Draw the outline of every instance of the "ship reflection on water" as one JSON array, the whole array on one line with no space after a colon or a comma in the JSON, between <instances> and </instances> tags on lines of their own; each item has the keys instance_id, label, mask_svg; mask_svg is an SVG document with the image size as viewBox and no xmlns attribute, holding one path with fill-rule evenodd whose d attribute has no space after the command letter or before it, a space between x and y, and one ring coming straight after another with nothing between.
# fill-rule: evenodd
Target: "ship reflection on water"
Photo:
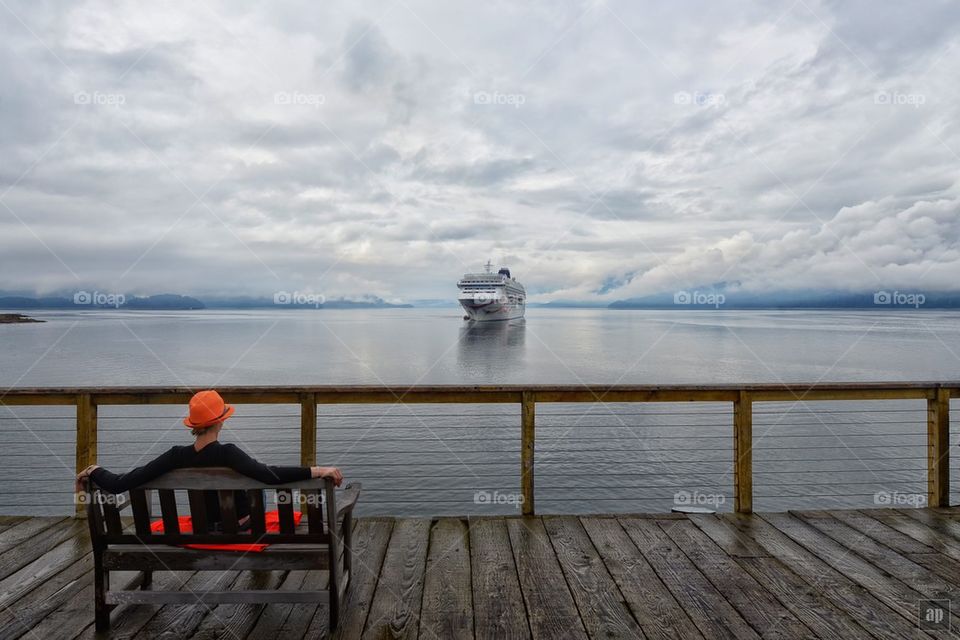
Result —
<instances>
[{"instance_id":1,"label":"ship reflection on water","mask_svg":"<svg viewBox=\"0 0 960 640\"><path fill-rule=\"evenodd\" d=\"M466 322L460 329L457 359L458 367L464 376L488 380L502 380L504 375L523 369L525 354L525 319L491 322Z\"/></svg>"}]
</instances>

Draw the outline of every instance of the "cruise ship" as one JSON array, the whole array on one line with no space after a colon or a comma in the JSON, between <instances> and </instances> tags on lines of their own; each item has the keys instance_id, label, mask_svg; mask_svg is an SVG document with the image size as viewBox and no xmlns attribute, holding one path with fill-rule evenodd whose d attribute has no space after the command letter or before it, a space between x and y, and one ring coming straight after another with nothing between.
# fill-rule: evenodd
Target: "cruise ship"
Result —
<instances>
[{"instance_id":1,"label":"cruise ship","mask_svg":"<svg viewBox=\"0 0 960 640\"><path fill-rule=\"evenodd\" d=\"M466 312L466 319L477 322L510 320L523 318L525 313L526 296L525 289L511 274L509 269L501 267L497 273L492 273L492 264L488 260L483 273L466 273L458 283L459 293L458 300Z\"/></svg>"}]
</instances>

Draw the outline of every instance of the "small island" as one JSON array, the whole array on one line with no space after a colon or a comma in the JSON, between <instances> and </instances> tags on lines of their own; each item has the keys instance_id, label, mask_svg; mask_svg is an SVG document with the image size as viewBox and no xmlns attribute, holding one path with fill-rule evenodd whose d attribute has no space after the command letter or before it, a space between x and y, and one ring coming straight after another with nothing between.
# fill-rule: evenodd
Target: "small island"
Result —
<instances>
[{"instance_id":1,"label":"small island","mask_svg":"<svg viewBox=\"0 0 960 640\"><path fill-rule=\"evenodd\" d=\"M29 323L40 323L46 321L36 319L17 313L0 313L0 324Z\"/></svg>"}]
</instances>

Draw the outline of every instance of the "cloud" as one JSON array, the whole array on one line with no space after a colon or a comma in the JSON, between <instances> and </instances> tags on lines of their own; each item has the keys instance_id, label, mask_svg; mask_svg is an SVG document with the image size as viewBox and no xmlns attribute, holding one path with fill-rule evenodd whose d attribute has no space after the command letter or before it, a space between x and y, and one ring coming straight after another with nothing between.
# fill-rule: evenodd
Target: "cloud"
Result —
<instances>
[{"instance_id":1,"label":"cloud","mask_svg":"<svg viewBox=\"0 0 960 640\"><path fill-rule=\"evenodd\" d=\"M489 259L506 262L537 299L617 299L723 280L750 289L899 287L917 289L957 288L960 88L954 80L960 63L960 8L936 1L879 7L867 2L682 3L642 7L629 2L495 3L456 7L423 1L400 4L293 3L271 8L223 2L151 5L27 3L0 13L0 155L0 289L35 289L41 293L83 286L142 292L267 294L279 288L402 299L450 297L456 277Z\"/></svg>"}]
</instances>

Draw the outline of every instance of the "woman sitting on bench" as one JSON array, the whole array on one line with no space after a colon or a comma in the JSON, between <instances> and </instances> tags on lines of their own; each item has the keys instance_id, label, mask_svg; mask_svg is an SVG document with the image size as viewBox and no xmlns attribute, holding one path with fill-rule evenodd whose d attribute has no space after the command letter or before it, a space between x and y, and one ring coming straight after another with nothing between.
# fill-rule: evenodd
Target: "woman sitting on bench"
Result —
<instances>
[{"instance_id":1,"label":"woman sitting on bench","mask_svg":"<svg viewBox=\"0 0 960 640\"><path fill-rule=\"evenodd\" d=\"M226 404L216 390L205 390L195 394L189 402L189 416L182 421L190 430L196 441L191 445L175 446L147 464L122 474L113 473L97 465L88 466L77 477L77 490L80 491L84 480L89 477L101 488L116 495L150 481L174 469L190 467L227 467L265 484L277 485L315 478L331 478L339 487L344 477L337 467L308 467L267 465L256 460L232 443L220 443L218 438L225 422L234 413L234 407ZM237 491L237 513L242 520L249 512L245 493ZM219 514L219 504L216 491L206 492L206 500L213 508L207 513Z\"/></svg>"}]
</instances>

